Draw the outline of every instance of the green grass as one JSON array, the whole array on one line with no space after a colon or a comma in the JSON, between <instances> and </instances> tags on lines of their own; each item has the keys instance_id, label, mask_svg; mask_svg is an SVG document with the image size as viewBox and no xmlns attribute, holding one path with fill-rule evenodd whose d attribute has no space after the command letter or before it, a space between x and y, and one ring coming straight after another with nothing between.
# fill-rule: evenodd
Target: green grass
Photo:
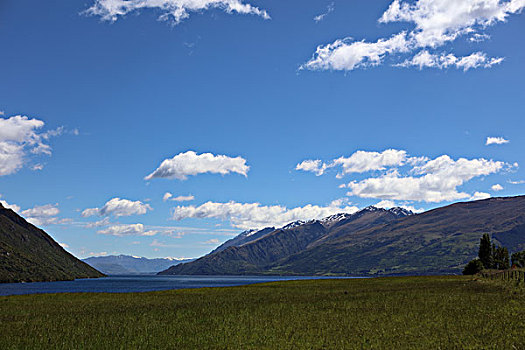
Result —
<instances>
[{"instance_id":1,"label":"green grass","mask_svg":"<svg viewBox=\"0 0 525 350\"><path fill-rule=\"evenodd\" d=\"M146 293L114 294L58 294L0 297L0 349L47 349L51 348L76 349L284 349L455 349L525 349L525 294L522 289L467 277L453 276L449 277L413 277L347 280L325 280L280 282L229 288L212 288Z\"/></svg>"}]
</instances>

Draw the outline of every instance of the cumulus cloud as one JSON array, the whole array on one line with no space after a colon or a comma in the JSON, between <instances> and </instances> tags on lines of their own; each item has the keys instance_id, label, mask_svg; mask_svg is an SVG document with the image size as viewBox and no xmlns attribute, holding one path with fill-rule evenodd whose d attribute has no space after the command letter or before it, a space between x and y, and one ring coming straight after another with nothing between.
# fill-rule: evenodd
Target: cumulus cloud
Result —
<instances>
[{"instance_id":1,"label":"cumulus cloud","mask_svg":"<svg viewBox=\"0 0 525 350\"><path fill-rule=\"evenodd\" d=\"M502 185L498 184L493 185L491 188L493 191L500 191L504 189Z\"/></svg>"},{"instance_id":2,"label":"cumulus cloud","mask_svg":"<svg viewBox=\"0 0 525 350\"><path fill-rule=\"evenodd\" d=\"M0 199L0 203L4 208L13 210L14 211L17 213L19 213L21 209L20 206L19 206L15 204L11 204L4 200ZM2 197L0 194L0 198Z\"/></svg>"},{"instance_id":3,"label":"cumulus cloud","mask_svg":"<svg viewBox=\"0 0 525 350\"><path fill-rule=\"evenodd\" d=\"M45 143L50 137L60 135L62 128L53 131L39 132L44 126L44 122L37 119L30 119L25 116L13 116L9 118L0 118L0 176L12 174L20 170L26 162L28 152L32 154L38 155L42 154L47 155L51 155L51 147ZM42 168L40 164L38 171Z\"/></svg>"},{"instance_id":4,"label":"cumulus cloud","mask_svg":"<svg viewBox=\"0 0 525 350\"><path fill-rule=\"evenodd\" d=\"M344 175L354 173L361 173L378 170L385 170L387 167L400 166L404 165L407 161L417 161L417 159L407 157L407 152L403 150L388 149L382 152L357 151L348 157L340 157L328 163L324 163L319 160L306 160L296 165L296 170L299 170L313 172L318 176L323 175L326 170L327 169L339 166L342 168L342 172L337 177L341 177Z\"/></svg>"},{"instance_id":5,"label":"cumulus cloud","mask_svg":"<svg viewBox=\"0 0 525 350\"><path fill-rule=\"evenodd\" d=\"M510 141L502 137L487 137L486 141L486 145L500 145L505 144L510 142Z\"/></svg>"},{"instance_id":6,"label":"cumulus cloud","mask_svg":"<svg viewBox=\"0 0 525 350\"><path fill-rule=\"evenodd\" d=\"M121 224L110 226L107 228L98 231L99 234L111 235L116 236L152 236L158 233L155 231L146 231L143 224L137 223L139 224Z\"/></svg>"},{"instance_id":7,"label":"cumulus cloud","mask_svg":"<svg viewBox=\"0 0 525 350\"><path fill-rule=\"evenodd\" d=\"M246 165L246 160L241 157L237 157L233 158L225 155L216 155L209 153L198 154L192 150L179 154L170 159L164 160L156 170L145 178L145 180L150 180L154 178L164 178L186 180L188 176L192 176L207 173L211 173L224 175L232 173L236 173L246 176L250 167Z\"/></svg>"},{"instance_id":8,"label":"cumulus cloud","mask_svg":"<svg viewBox=\"0 0 525 350\"><path fill-rule=\"evenodd\" d=\"M470 35L476 41L486 38L486 34L481 31L497 23L506 21L509 15L516 14L522 11L525 6L525 0L511 0L507 1L497 0L422 0L412 1L394 0L379 19L379 23L406 22L412 28L389 37L370 42L364 40L358 41L351 39L339 39L332 43L319 46L311 59L303 65L301 69L320 70L338 70L349 71L359 68L378 65L382 63L387 55L397 55L416 51L423 48L434 49L455 41L459 36ZM459 58L455 56L455 64L449 63L452 57L443 56L425 57L432 65L421 64L422 58L420 53L410 60L406 61L406 66L411 66L410 62L414 61L413 65L423 67L438 67L447 64L461 69L483 67L488 67L501 62L502 58L487 58L485 54L480 52Z\"/></svg>"},{"instance_id":9,"label":"cumulus cloud","mask_svg":"<svg viewBox=\"0 0 525 350\"><path fill-rule=\"evenodd\" d=\"M470 198L468 193L458 191L458 187L476 177L489 175L500 171L509 165L503 162L483 159L470 159L461 158L454 160L446 155L444 155L415 166L409 171L409 175L402 175L398 169L392 169L377 177L373 177L358 181L352 181L345 186L350 189L348 195L366 198L375 198L391 200L399 200L435 202L449 201Z\"/></svg>"},{"instance_id":10,"label":"cumulus cloud","mask_svg":"<svg viewBox=\"0 0 525 350\"><path fill-rule=\"evenodd\" d=\"M304 160L304 161L296 165L296 166L295 170L299 170L307 172L312 172L316 174L318 176L323 175L327 167L328 166L320 161L322 160Z\"/></svg>"},{"instance_id":11,"label":"cumulus cloud","mask_svg":"<svg viewBox=\"0 0 525 350\"><path fill-rule=\"evenodd\" d=\"M245 3L241 0L95 0L95 2L90 8L85 11L85 14L100 16L103 20L114 22L120 17L132 12L144 9L155 9L161 12L160 20L168 21L173 24L177 24L189 17L191 12L200 12L214 8L222 10L228 13L249 14L259 16L265 19L270 19L270 15L266 11Z\"/></svg>"},{"instance_id":12,"label":"cumulus cloud","mask_svg":"<svg viewBox=\"0 0 525 350\"><path fill-rule=\"evenodd\" d=\"M27 217L46 217L55 216L59 214L60 212L57 204L46 204L48 205L39 206L29 209L23 211L22 214L23 215Z\"/></svg>"},{"instance_id":13,"label":"cumulus cloud","mask_svg":"<svg viewBox=\"0 0 525 350\"><path fill-rule=\"evenodd\" d=\"M358 211L358 207L344 205L342 201L335 201L324 207L310 204L300 207L289 209L287 207L279 205L265 206L258 203L239 203L232 201L225 203L219 203L210 201L198 206L178 206L172 209L172 219L177 220L182 220L188 218L215 218L223 220L227 220L235 227L242 229L253 229L274 226L279 227L294 221L301 220L321 219L327 216L342 212L351 213Z\"/></svg>"},{"instance_id":14,"label":"cumulus cloud","mask_svg":"<svg viewBox=\"0 0 525 350\"><path fill-rule=\"evenodd\" d=\"M61 224L65 224L70 222L72 220L63 218L63 219L56 217L60 212L57 204L45 204L47 205L38 206L22 211L21 214L26 220L36 226L44 226Z\"/></svg>"},{"instance_id":15,"label":"cumulus cloud","mask_svg":"<svg viewBox=\"0 0 525 350\"><path fill-rule=\"evenodd\" d=\"M192 201L196 198L192 195L184 196L181 195L181 196L174 197L170 200L174 201L179 202L189 201Z\"/></svg>"},{"instance_id":16,"label":"cumulus cloud","mask_svg":"<svg viewBox=\"0 0 525 350\"><path fill-rule=\"evenodd\" d=\"M148 211L153 210L149 204L145 204L140 201L132 201L127 199L113 198L106 203L102 208L89 208L84 210L81 214L82 217L88 217L96 215L103 216L107 216L112 215L118 217L122 216L139 215L143 215Z\"/></svg>"},{"instance_id":17,"label":"cumulus cloud","mask_svg":"<svg viewBox=\"0 0 525 350\"><path fill-rule=\"evenodd\" d=\"M481 192L475 192L474 194L469 200L473 201L477 200L481 200L491 198L491 195L489 193Z\"/></svg>"},{"instance_id":18,"label":"cumulus cloud","mask_svg":"<svg viewBox=\"0 0 525 350\"><path fill-rule=\"evenodd\" d=\"M458 187L474 178L493 174L503 170L517 167L518 163L510 164L504 162L484 159L470 159L460 158L454 161L448 154L433 159L423 156L410 156L403 150L389 149L381 152L357 151L348 157L341 157L325 163L320 160L304 161L296 166L296 169L313 172L317 175L321 175L329 168L340 166L342 170L336 177L341 178L346 175L376 172L377 176L370 176L361 180L339 185L339 188L347 188L351 190L346 195L364 198L375 198L388 202L379 202L383 204L391 204L393 200L409 201L440 202L471 198L470 194L458 191Z\"/></svg>"},{"instance_id":19,"label":"cumulus cloud","mask_svg":"<svg viewBox=\"0 0 525 350\"><path fill-rule=\"evenodd\" d=\"M379 65L383 60L386 54L401 52L408 52L409 50L406 33L402 32L387 39L380 39L375 42L355 41L351 38L339 39L330 44L322 46L318 46L313 58L300 67L300 69L317 70L343 70L348 71L360 68Z\"/></svg>"},{"instance_id":20,"label":"cumulus cloud","mask_svg":"<svg viewBox=\"0 0 525 350\"><path fill-rule=\"evenodd\" d=\"M173 197L173 194L169 192L166 192L163 197L163 201L167 201L169 200L178 202L191 201L195 199L196 198L192 195L185 196L181 195L176 197Z\"/></svg>"},{"instance_id":21,"label":"cumulus cloud","mask_svg":"<svg viewBox=\"0 0 525 350\"><path fill-rule=\"evenodd\" d=\"M318 23L324 19L324 18L335 10L335 3L331 2L327 7L326 11L323 13L314 17L314 21L317 23Z\"/></svg>"},{"instance_id":22,"label":"cumulus cloud","mask_svg":"<svg viewBox=\"0 0 525 350\"><path fill-rule=\"evenodd\" d=\"M407 160L407 155L406 151L402 150L389 149L381 152L358 151L347 158L341 157L333 161L333 165L341 165L343 170L342 175L353 173L361 173L378 170L384 170L388 167L399 166L403 165Z\"/></svg>"},{"instance_id":23,"label":"cumulus cloud","mask_svg":"<svg viewBox=\"0 0 525 350\"><path fill-rule=\"evenodd\" d=\"M453 54L430 54L427 50L423 50L410 59L404 61L404 62L397 65L403 67L418 67L420 70L424 68L430 68L445 69L451 67L467 71L470 69L483 67L484 68L489 68L496 64L500 64L503 60L503 58L489 58L485 53L477 52L467 56L457 57Z\"/></svg>"}]
</instances>

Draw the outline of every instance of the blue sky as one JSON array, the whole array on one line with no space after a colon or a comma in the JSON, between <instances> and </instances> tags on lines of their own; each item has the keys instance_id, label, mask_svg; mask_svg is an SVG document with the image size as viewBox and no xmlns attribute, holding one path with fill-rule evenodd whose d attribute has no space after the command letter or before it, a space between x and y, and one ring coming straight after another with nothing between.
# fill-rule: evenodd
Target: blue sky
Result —
<instances>
[{"instance_id":1,"label":"blue sky","mask_svg":"<svg viewBox=\"0 0 525 350\"><path fill-rule=\"evenodd\" d=\"M369 205L401 205L421 211L461 200L523 194L525 189L524 156L525 47L518 40L525 33L524 1L473 0L365 1L315 1L163 0L165 8L148 7L150 0L48 1L4 0L0 5L0 48L0 200L43 228L77 257L119 253L153 257L192 257L201 255L245 228L279 225L288 221L321 217L339 211L354 211Z\"/></svg>"}]
</instances>

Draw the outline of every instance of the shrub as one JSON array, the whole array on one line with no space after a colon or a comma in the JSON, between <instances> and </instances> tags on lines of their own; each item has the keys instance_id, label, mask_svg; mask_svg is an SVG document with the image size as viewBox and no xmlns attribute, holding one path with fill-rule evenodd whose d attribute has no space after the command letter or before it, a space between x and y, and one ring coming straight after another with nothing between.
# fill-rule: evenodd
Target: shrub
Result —
<instances>
[{"instance_id":1,"label":"shrub","mask_svg":"<svg viewBox=\"0 0 525 350\"><path fill-rule=\"evenodd\" d=\"M463 271L464 276L465 275L473 275L483 270L484 268L483 264L480 259L476 258L467 263Z\"/></svg>"},{"instance_id":2,"label":"shrub","mask_svg":"<svg viewBox=\"0 0 525 350\"><path fill-rule=\"evenodd\" d=\"M511 257L512 263L512 265L514 265L519 268L524 268L525 266L525 249L524 251L518 252L513 253Z\"/></svg>"}]
</instances>

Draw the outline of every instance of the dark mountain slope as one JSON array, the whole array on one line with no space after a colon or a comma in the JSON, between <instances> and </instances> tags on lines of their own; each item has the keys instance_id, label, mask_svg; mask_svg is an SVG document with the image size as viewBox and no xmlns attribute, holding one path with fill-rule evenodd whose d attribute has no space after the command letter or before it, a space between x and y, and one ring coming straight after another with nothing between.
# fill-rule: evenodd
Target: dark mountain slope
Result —
<instances>
[{"instance_id":1,"label":"dark mountain slope","mask_svg":"<svg viewBox=\"0 0 525 350\"><path fill-rule=\"evenodd\" d=\"M294 254L299 253L328 239L334 239L338 237L340 228L345 224L355 230L359 230L392 221L411 213L405 212L400 213L371 207L354 214L339 214L320 220L314 220L307 222L293 222L280 229L275 230L247 243L229 247L220 251L215 251L193 262L172 267L160 274L238 274L265 273L273 264Z\"/></svg>"},{"instance_id":2,"label":"dark mountain slope","mask_svg":"<svg viewBox=\"0 0 525 350\"><path fill-rule=\"evenodd\" d=\"M328 218L324 220L325 224L329 229L328 234L315 241L309 248L331 241L335 240L341 237L346 236L350 233L382 225L407 216L413 215L412 212L399 208L395 208L388 210L371 206L351 215L348 214L343 218L332 223Z\"/></svg>"},{"instance_id":3,"label":"dark mountain slope","mask_svg":"<svg viewBox=\"0 0 525 350\"><path fill-rule=\"evenodd\" d=\"M225 242L211 252L210 254L221 251L229 247L234 246L239 246L250 242L258 239L275 230L273 226L259 230L249 230L245 231L233 238Z\"/></svg>"},{"instance_id":4,"label":"dark mountain slope","mask_svg":"<svg viewBox=\"0 0 525 350\"><path fill-rule=\"evenodd\" d=\"M160 273L161 274L247 274L260 272L263 268L271 263L303 250L311 243L327 232L325 228L319 221L314 221L306 224L286 229L277 229L261 237L256 240L240 246L231 246L221 251L207 255L193 262L170 267L169 269Z\"/></svg>"},{"instance_id":5,"label":"dark mountain slope","mask_svg":"<svg viewBox=\"0 0 525 350\"><path fill-rule=\"evenodd\" d=\"M0 203L0 282L44 281L67 280L78 278L90 278L104 276L100 272L79 260L65 250L47 234L42 230L29 223L10 209L6 209Z\"/></svg>"},{"instance_id":6,"label":"dark mountain slope","mask_svg":"<svg viewBox=\"0 0 525 350\"><path fill-rule=\"evenodd\" d=\"M496 198L472 202L458 203L402 219L383 225L355 232L348 230L346 235L342 235L346 228L342 225L339 239L331 240L284 259L268 269L271 273L304 274L324 274L328 273L358 275L413 274L459 273L466 262L476 256L480 237L484 233L490 233L495 241L508 247L511 252L525 248L525 196L518 197Z\"/></svg>"}]
</instances>

